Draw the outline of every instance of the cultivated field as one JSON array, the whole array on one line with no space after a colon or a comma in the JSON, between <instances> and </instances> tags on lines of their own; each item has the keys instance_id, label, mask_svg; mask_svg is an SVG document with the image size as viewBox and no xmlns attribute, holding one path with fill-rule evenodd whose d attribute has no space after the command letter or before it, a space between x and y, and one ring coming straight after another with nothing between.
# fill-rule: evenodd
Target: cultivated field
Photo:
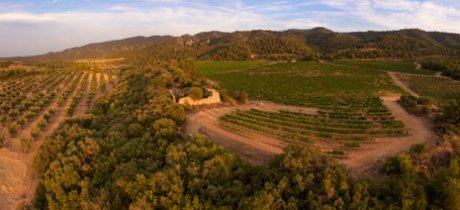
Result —
<instances>
[{"instance_id":1,"label":"cultivated field","mask_svg":"<svg viewBox=\"0 0 460 210\"><path fill-rule=\"evenodd\" d=\"M427 76L408 74L397 74L398 78L404 83L412 90L422 97L426 97L431 99L439 106L445 105L449 100L456 99L460 99L460 81L453 80L445 77Z\"/></svg>"},{"instance_id":2,"label":"cultivated field","mask_svg":"<svg viewBox=\"0 0 460 210\"><path fill-rule=\"evenodd\" d=\"M87 71L63 70L58 71L44 70L26 70L13 73L3 73L0 82L0 135L2 147L0 151L0 197L1 205L7 209L24 200L29 200L32 196L36 181L31 166L32 157L44 138L49 135L68 117L85 114L98 96L106 92L114 84L109 79L109 75Z\"/></svg>"},{"instance_id":3,"label":"cultivated field","mask_svg":"<svg viewBox=\"0 0 460 210\"><path fill-rule=\"evenodd\" d=\"M396 72L420 72L423 76L429 73L416 68L414 63L406 61L383 62L355 61L343 61L334 63L318 63L310 62L273 64L245 62L241 64L237 62L202 62L197 65L197 70L217 83L231 94L236 91L247 92L251 100L263 100L276 102L279 108L267 110L262 102L251 102L247 105L214 108L191 115L193 125L189 125L189 129L192 133L207 135L231 150L256 163L261 163L273 154L278 154L287 143L316 145L325 152L341 159L351 168L361 170L376 161L396 152L408 150L411 145L436 138L425 122L410 115L399 106L396 101L401 94L410 94L387 73L384 68L389 68ZM298 106L317 110L308 113L287 109L282 104ZM364 161L363 157L372 161Z\"/></svg>"},{"instance_id":4,"label":"cultivated field","mask_svg":"<svg viewBox=\"0 0 460 210\"><path fill-rule=\"evenodd\" d=\"M267 100L284 104L326 108L327 107L349 106L352 107L365 107L369 97L384 95L388 93L401 93L403 92L399 87L395 86L385 72L381 71L370 71L362 68L324 63L307 62L293 63L285 63L259 66L240 69L232 69L228 67L235 65L231 62L226 62L227 67L220 68L216 65L211 65L206 68L201 64L197 65L197 70L212 80L218 81L222 88L227 89L230 94L238 90L247 92L252 99L257 100Z\"/></svg>"}]
</instances>

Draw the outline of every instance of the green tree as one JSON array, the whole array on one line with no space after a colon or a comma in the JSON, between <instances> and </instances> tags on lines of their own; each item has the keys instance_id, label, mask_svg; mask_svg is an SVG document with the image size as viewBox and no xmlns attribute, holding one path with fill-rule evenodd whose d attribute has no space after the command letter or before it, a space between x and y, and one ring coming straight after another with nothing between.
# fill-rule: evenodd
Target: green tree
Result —
<instances>
[{"instance_id":1,"label":"green tree","mask_svg":"<svg viewBox=\"0 0 460 210\"><path fill-rule=\"evenodd\" d=\"M456 100L450 100L448 104L443 107L442 108L441 113L442 111L441 119L443 126L444 130L450 132L459 133L460 131L460 101Z\"/></svg>"},{"instance_id":2,"label":"green tree","mask_svg":"<svg viewBox=\"0 0 460 210\"><path fill-rule=\"evenodd\" d=\"M153 127L155 131L155 137L159 139L161 138L171 140L175 138L176 136L176 123L172 120L167 118L163 118L154 122Z\"/></svg>"},{"instance_id":3,"label":"green tree","mask_svg":"<svg viewBox=\"0 0 460 210\"><path fill-rule=\"evenodd\" d=\"M388 158L385 162L383 166L383 171L385 174L392 175L412 175L415 171L415 169L409 156L405 154L399 154L392 157Z\"/></svg>"},{"instance_id":4,"label":"green tree","mask_svg":"<svg viewBox=\"0 0 460 210\"><path fill-rule=\"evenodd\" d=\"M198 87L191 87L188 91L188 96L189 96L194 100L198 100L203 98L203 89Z\"/></svg>"}]
</instances>

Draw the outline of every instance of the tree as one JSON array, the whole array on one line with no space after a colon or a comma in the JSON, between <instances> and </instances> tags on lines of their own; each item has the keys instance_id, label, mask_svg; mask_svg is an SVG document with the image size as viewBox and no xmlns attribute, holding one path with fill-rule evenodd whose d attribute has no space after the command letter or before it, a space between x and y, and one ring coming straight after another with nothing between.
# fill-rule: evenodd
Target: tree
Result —
<instances>
[{"instance_id":1,"label":"tree","mask_svg":"<svg viewBox=\"0 0 460 210\"><path fill-rule=\"evenodd\" d=\"M460 101L456 100L452 100L448 102L448 104L443 107L441 111L442 113L441 117L440 117L444 131L449 132L459 133L460 131Z\"/></svg>"},{"instance_id":2,"label":"tree","mask_svg":"<svg viewBox=\"0 0 460 210\"><path fill-rule=\"evenodd\" d=\"M383 171L385 174L392 175L409 175L414 173L415 169L409 156L405 154L398 154L398 155L388 158L385 162L383 167Z\"/></svg>"},{"instance_id":3,"label":"tree","mask_svg":"<svg viewBox=\"0 0 460 210\"><path fill-rule=\"evenodd\" d=\"M160 138L171 140L175 138L176 136L176 123L172 120L167 118L163 118L154 122L153 127L155 131L155 137L159 139L162 139Z\"/></svg>"},{"instance_id":4,"label":"tree","mask_svg":"<svg viewBox=\"0 0 460 210\"><path fill-rule=\"evenodd\" d=\"M188 91L188 96L189 96L194 100L198 100L203 98L203 92L202 88L196 87L191 87Z\"/></svg>"},{"instance_id":5,"label":"tree","mask_svg":"<svg viewBox=\"0 0 460 210\"><path fill-rule=\"evenodd\" d=\"M134 123L130 125L129 126L127 130L127 133L129 137L138 137L142 136L144 128L143 130L143 128L140 124L136 123Z\"/></svg>"}]
</instances>

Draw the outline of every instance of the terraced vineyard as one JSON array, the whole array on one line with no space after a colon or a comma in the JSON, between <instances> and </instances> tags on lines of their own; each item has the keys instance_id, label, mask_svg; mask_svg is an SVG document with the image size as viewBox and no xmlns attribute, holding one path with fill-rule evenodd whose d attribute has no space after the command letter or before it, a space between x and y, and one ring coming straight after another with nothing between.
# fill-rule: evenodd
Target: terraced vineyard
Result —
<instances>
[{"instance_id":1,"label":"terraced vineyard","mask_svg":"<svg viewBox=\"0 0 460 210\"><path fill-rule=\"evenodd\" d=\"M421 96L431 98L437 105L441 106L445 104L450 100L455 99L460 99L460 81L453 80L449 78L441 77L427 76L407 74L398 74L399 79L407 84L412 90L416 92Z\"/></svg>"},{"instance_id":2,"label":"terraced vineyard","mask_svg":"<svg viewBox=\"0 0 460 210\"><path fill-rule=\"evenodd\" d=\"M320 141L340 143L347 148L355 148L360 147L360 143L369 142L376 137L399 136L403 136L407 134L404 124L393 117L388 109L384 107L378 98L373 98L369 103L369 108L365 109L345 109L327 110L323 109L319 110L317 114L307 114L281 110L278 112L267 112L256 109L252 109L248 111L238 111L221 117L219 124L225 128L243 134L255 132L291 142L296 141L307 142Z\"/></svg>"}]
</instances>

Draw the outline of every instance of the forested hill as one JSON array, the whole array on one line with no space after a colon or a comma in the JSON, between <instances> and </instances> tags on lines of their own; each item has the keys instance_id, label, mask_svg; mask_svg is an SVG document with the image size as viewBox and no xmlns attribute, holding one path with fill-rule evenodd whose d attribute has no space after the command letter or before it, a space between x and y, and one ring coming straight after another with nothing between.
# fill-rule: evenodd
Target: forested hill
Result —
<instances>
[{"instance_id":1,"label":"forested hill","mask_svg":"<svg viewBox=\"0 0 460 210\"><path fill-rule=\"evenodd\" d=\"M191 50L198 59L231 60L240 60L261 58L278 60L283 59L314 59L320 56L324 59L333 58L411 58L424 56L443 55L460 56L460 34L433 32L428 32L416 29L408 29L396 31L375 32L377 31L343 33L335 32L325 28L314 28L305 30L270 31L260 30L246 31L227 33L215 31L177 37L167 36L137 37L99 43L69 49L59 52L33 57L43 59L72 59L114 57L127 57L148 51L157 51L166 46L181 49L186 48Z\"/></svg>"}]
</instances>

